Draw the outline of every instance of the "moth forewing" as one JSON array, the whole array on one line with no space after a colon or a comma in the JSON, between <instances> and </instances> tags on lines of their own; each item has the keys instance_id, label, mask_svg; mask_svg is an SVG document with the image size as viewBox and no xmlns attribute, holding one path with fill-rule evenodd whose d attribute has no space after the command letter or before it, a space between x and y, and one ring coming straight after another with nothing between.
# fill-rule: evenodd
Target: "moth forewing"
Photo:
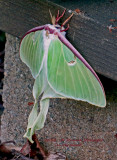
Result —
<instances>
[{"instance_id":1,"label":"moth forewing","mask_svg":"<svg viewBox=\"0 0 117 160\"><path fill-rule=\"evenodd\" d=\"M36 38L35 36L35 32L32 32L23 38L20 45L20 57L23 62L29 67L34 78L36 78L38 75L42 67L43 60L44 54L43 35L43 31L38 31L37 30L38 34L36 32Z\"/></svg>"}]
</instances>

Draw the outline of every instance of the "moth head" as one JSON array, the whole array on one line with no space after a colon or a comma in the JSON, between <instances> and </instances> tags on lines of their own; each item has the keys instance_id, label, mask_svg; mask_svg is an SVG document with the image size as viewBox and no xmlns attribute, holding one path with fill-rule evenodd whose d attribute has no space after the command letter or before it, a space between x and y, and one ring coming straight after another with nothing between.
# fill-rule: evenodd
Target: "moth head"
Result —
<instances>
[{"instance_id":1,"label":"moth head","mask_svg":"<svg viewBox=\"0 0 117 160\"><path fill-rule=\"evenodd\" d=\"M60 32L64 32L68 30L69 29L69 25L68 23L67 28L64 28L65 24L70 20L73 15L73 13L61 24L63 25L60 25L58 24L59 20L63 17L66 11L66 8L60 16L59 13L59 9L58 11L56 19L54 15L53 17L52 14L50 10L49 11L51 19L52 24L54 25L56 29L60 30Z\"/></svg>"}]
</instances>

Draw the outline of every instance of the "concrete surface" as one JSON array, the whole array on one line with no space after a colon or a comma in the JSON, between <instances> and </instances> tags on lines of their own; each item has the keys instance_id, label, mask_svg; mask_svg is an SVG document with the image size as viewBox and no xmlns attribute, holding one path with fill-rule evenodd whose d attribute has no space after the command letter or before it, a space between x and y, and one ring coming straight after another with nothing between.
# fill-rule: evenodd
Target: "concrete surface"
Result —
<instances>
[{"instance_id":1,"label":"concrete surface","mask_svg":"<svg viewBox=\"0 0 117 160\"><path fill-rule=\"evenodd\" d=\"M109 96L107 98L107 104L106 108L99 108L88 104L88 103L71 100L63 100L57 99L51 100L49 110L46 121L45 126L42 130L37 133L40 140L48 151L53 151L62 152L67 155L69 160L117 160L117 138L114 136L117 132L117 101L115 96L115 100ZM7 40L5 54L5 72L3 94L3 98L5 110L1 120L2 124L2 129L1 139L2 141L11 140L15 140L19 146L24 143L23 135L26 131L27 119L32 106L28 106L28 102L33 102L32 92L32 88L34 81L31 75L29 70L26 65L22 63L19 57L19 39L8 34L7 35Z\"/></svg>"}]
</instances>

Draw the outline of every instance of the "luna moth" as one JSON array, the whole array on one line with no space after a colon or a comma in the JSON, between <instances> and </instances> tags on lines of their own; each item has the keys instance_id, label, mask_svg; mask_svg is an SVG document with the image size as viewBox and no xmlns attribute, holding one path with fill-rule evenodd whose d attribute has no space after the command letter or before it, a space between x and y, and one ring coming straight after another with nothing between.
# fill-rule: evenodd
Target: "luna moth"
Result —
<instances>
[{"instance_id":1,"label":"luna moth","mask_svg":"<svg viewBox=\"0 0 117 160\"><path fill-rule=\"evenodd\" d=\"M97 106L101 107L105 107L106 101L104 89L102 83L93 69L81 55L65 37L65 31L69 28L69 24L67 29L64 28L65 23L73 16L71 15L61 26L57 24L59 20L64 14L65 10L61 16L59 16L59 10L58 14L55 20L53 20L53 24L48 24L41 26L36 27L30 30L26 33L22 39L20 46L20 57L23 62L30 68L32 75L35 80L33 88L33 95L35 102L32 110L29 116L28 121L27 131L24 136L33 144L32 136L36 130L38 130L44 127L44 124L48 110L49 104L49 100L52 98L65 98L77 100L84 101ZM40 95L42 95L40 102L40 111L38 114L38 100Z\"/></svg>"}]
</instances>

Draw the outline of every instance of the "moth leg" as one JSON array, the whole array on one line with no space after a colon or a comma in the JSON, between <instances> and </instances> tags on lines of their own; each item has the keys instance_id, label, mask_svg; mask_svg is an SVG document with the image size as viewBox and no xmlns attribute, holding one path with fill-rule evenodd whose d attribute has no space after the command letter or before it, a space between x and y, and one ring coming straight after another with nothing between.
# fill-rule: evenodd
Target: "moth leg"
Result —
<instances>
[{"instance_id":1,"label":"moth leg","mask_svg":"<svg viewBox=\"0 0 117 160\"><path fill-rule=\"evenodd\" d=\"M58 14L57 15L55 24L57 24L59 20L63 17L66 11L66 9L65 9L62 14L63 15L59 16L59 11L58 9Z\"/></svg>"},{"instance_id":2,"label":"moth leg","mask_svg":"<svg viewBox=\"0 0 117 160\"><path fill-rule=\"evenodd\" d=\"M68 27L62 30L60 30L60 32L64 32L68 30L69 28L69 24L66 26ZM63 28L63 27L62 26L62 28Z\"/></svg>"},{"instance_id":3,"label":"moth leg","mask_svg":"<svg viewBox=\"0 0 117 160\"><path fill-rule=\"evenodd\" d=\"M65 28L63 26L70 20L74 13L72 13L63 23L61 26L61 28L60 32L63 32L68 30L69 28L69 23L66 29L62 29Z\"/></svg>"},{"instance_id":4,"label":"moth leg","mask_svg":"<svg viewBox=\"0 0 117 160\"><path fill-rule=\"evenodd\" d=\"M74 14L73 12L63 23L61 26L62 27L71 19Z\"/></svg>"}]
</instances>

